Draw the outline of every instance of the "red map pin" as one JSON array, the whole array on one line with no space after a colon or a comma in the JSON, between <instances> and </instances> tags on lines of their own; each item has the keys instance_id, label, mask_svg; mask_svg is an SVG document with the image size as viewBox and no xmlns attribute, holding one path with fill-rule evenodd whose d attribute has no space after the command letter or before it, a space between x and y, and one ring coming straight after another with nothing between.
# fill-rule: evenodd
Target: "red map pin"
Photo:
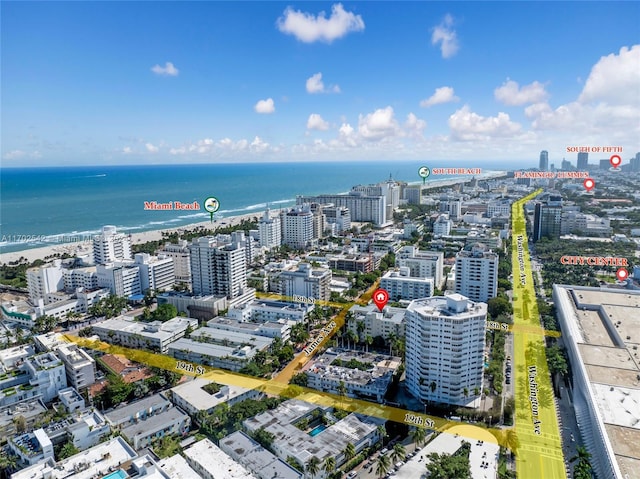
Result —
<instances>
[{"instance_id":1,"label":"red map pin","mask_svg":"<svg viewBox=\"0 0 640 479\"><path fill-rule=\"evenodd\" d=\"M591 191L595 186L595 181L591 178L586 178L583 183L584 186L587 191Z\"/></svg>"},{"instance_id":2,"label":"red map pin","mask_svg":"<svg viewBox=\"0 0 640 479\"><path fill-rule=\"evenodd\" d=\"M622 268L621 268L617 270L616 275L619 281L625 281L628 277L628 272L626 269Z\"/></svg>"},{"instance_id":3,"label":"red map pin","mask_svg":"<svg viewBox=\"0 0 640 479\"><path fill-rule=\"evenodd\" d=\"M615 168L618 168L620 165L622 161L620 156L618 155L613 155L610 157L610 161L611 165Z\"/></svg>"},{"instance_id":4,"label":"red map pin","mask_svg":"<svg viewBox=\"0 0 640 479\"><path fill-rule=\"evenodd\" d=\"M379 288L373 294L373 301L376 305L381 312L389 300L389 294L385 289Z\"/></svg>"}]
</instances>

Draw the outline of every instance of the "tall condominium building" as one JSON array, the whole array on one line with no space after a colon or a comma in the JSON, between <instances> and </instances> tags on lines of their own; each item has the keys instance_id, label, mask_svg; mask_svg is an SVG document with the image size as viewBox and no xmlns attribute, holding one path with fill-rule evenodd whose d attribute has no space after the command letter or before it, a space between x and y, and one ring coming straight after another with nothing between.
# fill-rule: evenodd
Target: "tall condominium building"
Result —
<instances>
[{"instance_id":1,"label":"tall condominium building","mask_svg":"<svg viewBox=\"0 0 640 479\"><path fill-rule=\"evenodd\" d=\"M454 199L447 197L441 198L440 205L440 212L448 213L451 219L456 221L461 219L462 215L461 210L462 203L461 199Z\"/></svg>"},{"instance_id":2,"label":"tall condominium building","mask_svg":"<svg viewBox=\"0 0 640 479\"><path fill-rule=\"evenodd\" d=\"M351 217L349 209L345 207L335 206L330 206L322 208L326 218L326 223L329 225L335 224L336 232L343 232L349 230L351 227Z\"/></svg>"},{"instance_id":3,"label":"tall condominium building","mask_svg":"<svg viewBox=\"0 0 640 479\"><path fill-rule=\"evenodd\" d=\"M404 246L396 255L396 267L408 267L410 277L419 278L434 278L435 288L441 285L443 277L444 252L422 251L414 246Z\"/></svg>"},{"instance_id":4,"label":"tall condominium building","mask_svg":"<svg viewBox=\"0 0 640 479\"><path fill-rule=\"evenodd\" d=\"M321 300L328 301L330 297L330 284L332 276L331 270L323 268L312 268L310 264L301 262L296 270L284 270L279 273L277 279L274 283L278 284L280 294L287 296L301 296Z\"/></svg>"},{"instance_id":5,"label":"tall condominium building","mask_svg":"<svg viewBox=\"0 0 640 479\"><path fill-rule=\"evenodd\" d=\"M310 203L310 209L313 215L313 239L322 239L324 236L324 232L326 224L326 217L323 211L322 205L318 203Z\"/></svg>"},{"instance_id":6,"label":"tall condominium building","mask_svg":"<svg viewBox=\"0 0 640 479\"><path fill-rule=\"evenodd\" d=\"M371 196L361 192L352 190L349 194L343 195L321 195L310 197L298 196L296 201L298 205L314 202L325 204L331 203L336 206L348 208L350 212L352 221L363 222L371 222L378 226L386 226L388 223L386 196Z\"/></svg>"},{"instance_id":7,"label":"tall condominium building","mask_svg":"<svg viewBox=\"0 0 640 479\"><path fill-rule=\"evenodd\" d=\"M259 221L258 226L260 246L270 249L276 248L281 246L282 242L281 220L279 216L270 217L270 210L267 208L263 216Z\"/></svg>"},{"instance_id":8,"label":"tall condominium building","mask_svg":"<svg viewBox=\"0 0 640 479\"><path fill-rule=\"evenodd\" d=\"M532 236L532 241L535 242L543 237L556 238L560 236L561 228L562 210L562 206L557 204L550 204L536 203L534 213L534 222Z\"/></svg>"},{"instance_id":9,"label":"tall condominium building","mask_svg":"<svg viewBox=\"0 0 640 479\"><path fill-rule=\"evenodd\" d=\"M394 210L399 206L400 198L401 185L390 178L388 181L370 185L359 185L352 187L351 192L362 194L369 196L384 196L386 201L386 211L385 213L387 218L392 218Z\"/></svg>"},{"instance_id":10,"label":"tall condominium building","mask_svg":"<svg viewBox=\"0 0 640 479\"><path fill-rule=\"evenodd\" d=\"M434 236L447 236L450 234L452 226L452 222L449 218L449 215L446 213L444 213L439 215L437 219L433 224L433 232Z\"/></svg>"},{"instance_id":11,"label":"tall condominium building","mask_svg":"<svg viewBox=\"0 0 640 479\"><path fill-rule=\"evenodd\" d=\"M299 249L303 249L313 243L314 235L314 217L309 204L304 204L281 214L282 234L282 243L293 248Z\"/></svg>"},{"instance_id":12,"label":"tall condominium building","mask_svg":"<svg viewBox=\"0 0 640 479\"><path fill-rule=\"evenodd\" d=\"M498 263L499 259L497 254L490 251L485 245L479 243L472 246L471 250L465 250L456 254L456 261L455 292L465 296L474 301L479 302L486 302L497 295L498 271Z\"/></svg>"},{"instance_id":13,"label":"tall condominium building","mask_svg":"<svg viewBox=\"0 0 640 479\"><path fill-rule=\"evenodd\" d=\"M407 300L411 300L433 296L434 290L434 278L419 278L410 276L410 271L408 267L402 267L397 271L389 271L381 278L380 287L384 289L388 292L391 301Z\"/></svg>"},{"instance_id":14,"label":"tall condominium building","mask_svg":"<svg viewBox=\"0 0 640 479\"><path fill-rule=\"evenodd\" d=\"M411 301L405 316L406 359L406 383L411 394L423 401L431 401L459 405L474 405L483 387L483 361L487 307L486 303L476 303L459 294L451 294L444 297L435 297Z\"/></svg>"},{"instance_id":15,"label":"tall condominium building","mask_svg":"<svg viewBox=\"0 0 640 479\"><path fill-rule=\"evenodd\" d=\"M630 161L631 171L636 172L640 172L640 152L638 152Z\"/></svg>"},{"instance_id":16,"label":"tall condominium building","mask_svg":"<svg viewBox=\"0 0 640 479\"><path fill-rule=\"evenodd\" d=\"M177 244L167 243L159 253L172 259L173 263L175 280L176 283L184 283L191 284L191 278L190 253L187 240L179 240Z\"/></svg>"},{"instance_id":17,"label":"tall condominium building","mask_svg":"<svg viewBox=\"0 0 640 479\"><path fill-rule=\"evenodd\" d=\"M228 244L220 246L213 237L202 237L194 239L190 245L190 254L192 278L192 287L194 295L220 295L232 299L243 294L247 288L246 271L246 258L244 249L238 244Z\"/></svg>"},{"instance_id":18,"label":"tall condominium building","mask_svg":"<svg viewBox=\"0 0 640 479\"><path fill-rule=\"evenodd\" d=\"M577 170L587 170L588 168L588 152L579 152L577 155Z\"/></svg>"},{"instance_id":19,"label":"tall condominium building","mask_svg":"<svg viewBox=\"0 0 640 479\"><path fill-rule=\"evenodd\" d=\"M131 259L131 240L129 236L125 234L116 232L116 227L107 225L102 228L102 234L94 237L93 244L94 260L95 264L105 264L120 260Z\"/></svg>"},{"instance_id":20,"label":"tall condominium building","mask_svg":"<svg viewBox=\"0 0 640 479\"><path fill-rule=\"evenodd\" d=\"M62 290L64 286L64 278L63 271L60 260L54 260L53 264L29 268L26 272L27 287L29 292L29 298L33 304L38 304L38 300L43 299L46 305L50 302L48 295L51 293Z\"/></svg>"},{"instance_id":21,"label":"tall condominium building","mask_svg":"<svg viewBox=\"0 0 640 479\"><path fill-rule=\"evenodd\" d=\"M548 151L544 150L540 152L539 166L539 170L543 171L547 171L549 168L549 164Z\"/></svg>"},{"instance_id":22,"label":"tall condominium building","mask_svg":"<svg viewBox=\"0 0 640 479\"><path fill-rule=\"evenodd\" d=\"M127 297L140 295L144 292L141 287L140 274L139 267L131 262L117 262L104 265L97 265L97 270L98 284L100 288L108 288L112 294L123 297Z\"/></svg>"},{"instance_id":23,"label":"tall condominium building","mask_svg":"<svg viewBox=\"0 0 640 479\"><path fill-rule=\"evenodd\" d=\"M134 265L139 266L141 291L145 292L149 289L156 290L162 290L170 288L175 284L174 265L173 258L162 255L157 257L144 253L139 253L135 255Z\"/></svg>"}]
</instances>

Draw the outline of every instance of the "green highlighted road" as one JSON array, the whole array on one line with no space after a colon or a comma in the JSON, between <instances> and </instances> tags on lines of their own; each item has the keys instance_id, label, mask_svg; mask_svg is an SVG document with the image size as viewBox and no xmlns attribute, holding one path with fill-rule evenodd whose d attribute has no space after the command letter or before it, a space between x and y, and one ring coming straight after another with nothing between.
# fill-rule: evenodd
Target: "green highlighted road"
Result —
<instances>
[{"instance_id":1,"label":"green highlighted road","mask_svg":"<svg viewBox=\"0 0 640 479\"><path fill-rule=\"evenodd\" d=\"M523 205L539 194L541 189L512 204L512 261L514 288L514 325L513 329L515 394L516 403L515 420L515 430L519 445L517 453L516 468L518 479L566 479L566 474L562 451L560 435L555 406L555 400L545 354L545 332L541 326L537 306L526 233L526 222Z\"/></svg>"}]
</instances>

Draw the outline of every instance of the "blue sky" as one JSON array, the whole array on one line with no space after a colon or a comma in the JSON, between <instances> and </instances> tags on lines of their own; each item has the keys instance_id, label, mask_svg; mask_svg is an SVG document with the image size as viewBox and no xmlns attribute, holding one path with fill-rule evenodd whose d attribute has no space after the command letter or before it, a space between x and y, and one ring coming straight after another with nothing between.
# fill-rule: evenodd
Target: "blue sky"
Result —
<instances>
[{"instance_id":1,"label":"blue sky","mask_svg":"<svg viewBox=\"0 0 640 479\"><path fill-rule=\"evenodd\" d=\"M625 160L640 150L640 6L639 2L292 2L1 2L2 13L2 166L328 160L529 160L535 162L541 149L550 150L550 162L576 158L565 152L567 146L622 145Z\"/></svg>"}]
</instances>

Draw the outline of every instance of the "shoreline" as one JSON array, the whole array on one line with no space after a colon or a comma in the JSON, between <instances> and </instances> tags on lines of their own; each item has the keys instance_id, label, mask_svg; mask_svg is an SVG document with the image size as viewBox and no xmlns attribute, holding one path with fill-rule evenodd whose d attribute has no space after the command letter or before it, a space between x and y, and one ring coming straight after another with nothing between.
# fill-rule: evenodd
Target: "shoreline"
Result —
<instances>
[{"instance_id":1,"label":"shoreline","mask_svg":"<svg viewBox=\"0 0 640 479\"><path fill-rule=\"evenodd\" d=\"M93 251L92 239L94 235L78 235L76 241L63 243L56 243L49 246L44 246L9 252L0 253L0 265L7 264L17 261L22 257L26 258L28 263L54 255L67 253L73 256L77 255L81 256L92 255ZM209 221L202 221L175 227L144 231L130 234L132 245L136 245L152 241L160 241L163 233L178 232L200 228L215 228L238 225L243 219L250 219L256 217L260 218L265 210L256 210L256 212L218 218L213 224ZM422 182L408 182L409 187L420 185L427 189L449 186L470 181L474 177L479 180L504 176L507 171L493 171L476 175L468 175L452 178L430 179L422 185ZM295 205L295 198L291 200Z\"/></svg>"},{"instance_id":2,"label":"shoreline","mask_svg":"<svg viewBox=\"0 0 640 479\"><path fill-rule=\"evenodd\" d=\"M92 235L86 235L77 241L33 248L12 252L0 253L0 265L7 264L14 262L24 256L29 264L39 259L43 260L48 256L66 253L76 256L93 255ZM226 217L218 219L213 223L209 221L204 221L171 228L166 228L136 233L130 233L132 246L153 241L162 241L162 233L179 232L196 229L201 227L211 229L222 227L233 226L240 224L242 220L263 216L261 212L240 215Z\"/></svg>"}]
</instances>

